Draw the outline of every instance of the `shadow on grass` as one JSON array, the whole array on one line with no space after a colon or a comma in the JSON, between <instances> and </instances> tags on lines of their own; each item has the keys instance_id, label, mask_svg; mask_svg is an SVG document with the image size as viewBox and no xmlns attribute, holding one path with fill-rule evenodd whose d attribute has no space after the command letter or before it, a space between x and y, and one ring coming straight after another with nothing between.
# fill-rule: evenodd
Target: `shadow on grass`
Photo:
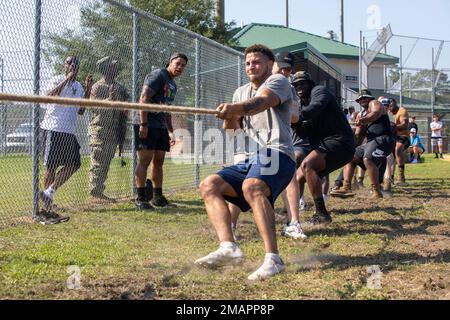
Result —
<instances>
[{"instance_id":1,"label":"shadow on grass","mask_svg":"<svg viewBox=\"0 0 450 320\"><path fill-rule=\"evenodd\" d=\"M364 229L358 229L350 227L346 227L340 226L335 228L311 230L307 232L308 236L320 235L335 236L343 236L357 233L362 235L367 234L385 234L389 239L409 235L418 235L423 234L428 235L432 234L426 230L430 227L444 224L444 222L433 220L426 220L409 218L407 219L398 219L370 220L355 219L348 222L347 224L358 226ZM419 225L409 228L404 228L404 226L410 224L417 224Z\"/></svg>"},{"instance_id":2,"label":"shadow on grass","mask_svg":"<svg viewBox=\"0 0 450 320\"><path fill-rule=\"evenodd\" d=\"M351 256L324 254L314 254L303 257L295 258L291 260L291 263L298 266L297 272L302 272L317 268L324 269L335 269L342 270L354 267L365 266L379 265L382 272L387 272L396 268L398 264L411 265L434 263L450 263L450 251L446 250L440 252L434 256L430 257L425 257L416 253L401 253L389 251L374 255L360 256Z\"/></svg>"}]
</instances>

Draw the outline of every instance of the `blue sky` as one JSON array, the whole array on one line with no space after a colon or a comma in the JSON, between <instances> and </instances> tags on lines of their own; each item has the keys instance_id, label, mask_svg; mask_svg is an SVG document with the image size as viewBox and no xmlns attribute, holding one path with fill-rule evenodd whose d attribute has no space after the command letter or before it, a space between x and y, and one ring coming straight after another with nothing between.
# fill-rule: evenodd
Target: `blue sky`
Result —
<instances>
[{"instance_id":1,"label":"blue sky","mask_svg":"<svg viewBox=\"0 0 450 320\"><path fill-rule=\"evenodd\" d=\"M374 26L374 15L367 12L375 6L379 12L379 24L384 26L390 23L394 34L450 40L450 0L431 0L425 1L409 0L344 0L345 12L345 41L352 44L359 45L359 31L363 30L368 38L369 45L375 38L376 32L368 30ZM314 1L300 0L289 0L289 27L324 36L328 30L333 30L340 34L340 0L318 0ZM225 0L225 18L227 22L235 20L238 25L258 22L285 25L285 0ZM420 42L411 55L409 61L410 66L426 67L431 64L431 47L437 48L440 43ZM405 58L414 45L414 40L406 40L394 39L391 44L390 54L399 55L399 45L403 46ZM439 67L450 68L450 43L446 43Z\"/></svg>"}]
</instances>

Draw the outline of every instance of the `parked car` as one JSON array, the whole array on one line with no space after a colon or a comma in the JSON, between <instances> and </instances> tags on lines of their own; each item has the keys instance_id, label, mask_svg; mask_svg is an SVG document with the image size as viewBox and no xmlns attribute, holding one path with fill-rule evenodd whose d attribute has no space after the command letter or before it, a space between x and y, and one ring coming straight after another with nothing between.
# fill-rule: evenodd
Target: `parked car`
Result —
<instances>
[{"instance_id":1,"label":"parked car","mask_svg":"<svg viewBox=\"0 0 450 320\"><path fill-rule=\"evenodd\" d=\"M6 147L9 152L30 152L32 143L32 123L22 123L16 128L14 132L6 135Z\"/></svg>"}]
</instances>

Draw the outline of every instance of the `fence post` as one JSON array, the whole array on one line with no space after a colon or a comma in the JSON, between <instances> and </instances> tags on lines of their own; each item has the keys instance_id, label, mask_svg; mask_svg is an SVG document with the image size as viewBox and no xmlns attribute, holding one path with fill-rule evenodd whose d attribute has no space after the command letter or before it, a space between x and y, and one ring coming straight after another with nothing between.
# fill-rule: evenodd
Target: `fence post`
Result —
<instances>
[{"instance_id":1,"label":"fence post","mask_svg":"<svg viewBox=\"0 0 450 320\"><path fill-rule=\"evenodd\" d=\"M139 21L139 17L137 13L133 13L133 42L132 65L132 98L133 102L137 102L139 97L138 88L138 78L139 74L138 65L138 49ZM136 194L136 187L135 172L137 164L137 154L136 150L134 124L134 120L138 111L133 111L132 114L132 161L132 185L133 195Z\"/></svg>"},{"instance_id":2,"label":"fence post","mask_svg":"<svg viewBox=\"0 0 450 320\"><path fill-rule=\"evenodd\" d=\"M202 149L202 137L201 133L202 129L202 126L199 115L196 114L194 118L195 119L194 124L194 182L195 188L199 188L200 178L200 165ZM195 108L200 106L200 45L200 40L197 38L195 38Z\"/></svg>"},{"instance_id":3,"label":"fence post","mask_svg":"<svg viewBox=\"0 0 450 320\"><path fill-rule=\"evenodd\" d=\"M34 104L32 113L33 121L32 128L33 128L32 151L32 217L35 218L39 210L39 146L40 148L39 139L39 122L40 104ZM41 29L42 7L41 0L35 0L35 15L34 38L34 61L33 84L33 93L38 96L40 92L40 70L41 38Z\"/></svg>"},{"instance_id":4,"label":"fence post","mask_svg":"<svg viewBox=\"0 0 450 320\"><path fill-rule=\"evenodd\" d=\"M6 138L7 132L6 134L7 128L7 115L5 106L2 101L0 104L0 118L1 124L0 128L1 132L0 139L0 149L3 155L6 155ZM3 94L4 90L4 61L3 57L0 56L0 61L1 65L0 70L0 76L1 80L0 85L1 91Z\"/></svg>"}]
</instances>

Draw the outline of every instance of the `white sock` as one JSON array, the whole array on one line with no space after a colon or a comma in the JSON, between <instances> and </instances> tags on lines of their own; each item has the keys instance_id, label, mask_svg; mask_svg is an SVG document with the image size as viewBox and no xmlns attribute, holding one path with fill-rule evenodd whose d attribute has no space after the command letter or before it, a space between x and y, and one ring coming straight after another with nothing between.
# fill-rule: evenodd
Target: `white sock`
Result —
<instances>
[{"instance_id":1,"label":"white sock","mask_svg":"<svg viewBox=\"0 0 450 320\"><path fill-rule=\"evenodd\" d=\"M281 264L282 262L280 257L279 254L271 253L266 253L265 256L265 260L268 260L269 259Z\"/></svg>"},{"instance_id":2,"label":"white sock","mask_svg":"<svg viewBox=\"0 0 450 320\"><path fill-rule=\"evenodd\" d=\"M223 249L233 249L237 247L236 243L232 242L225 241L220 243L220 248Z\"/></svg>"},{"instance_id":3,"label":"white sock","mask_svg":"<svg viewBox=\"0 0 450 320\"><path fill-rule=\"evenodd\" d=\"M300 198L300 202L305 202L304 197L304 196L303 194Z\"/></svg>"},{"instance_id":4,"label":"white sock","mask_svg":"<svg viewBox=\"0 0 450 320\"><path fill-rule=\"evenodd\" d=\"M55 190L51 187L47 188L44 192L44 194L50 198L51 199L53 199L53 194L54 196Z\"/></svg>"}]
</instances>

